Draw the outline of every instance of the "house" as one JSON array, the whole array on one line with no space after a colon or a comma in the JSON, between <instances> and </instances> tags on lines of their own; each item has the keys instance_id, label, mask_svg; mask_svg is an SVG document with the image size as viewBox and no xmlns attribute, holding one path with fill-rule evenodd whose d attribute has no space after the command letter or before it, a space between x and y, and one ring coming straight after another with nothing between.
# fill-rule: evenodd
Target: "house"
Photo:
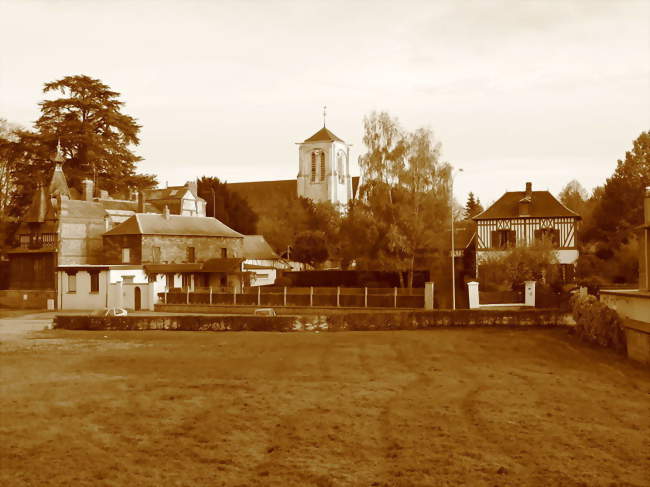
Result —
<instances>
[{"instance_id":1,"label":"house","mask_svg":"<svg viewBox=\"0 0 650 487\"><path fill-rule=\"evenodd\" d=\"M106 266L103 251L103 233L123 223L135 214L163 214L165 206L172 213L205 217L205 201L197 196L196 189L192 183L163 190L146 190L128 200L114 199L104 190L97 190L93 181L83 180L81 193L68 186L63 168L64 160L58 150L53 161L54 168L48 185L38 184L30 206L21 221L13 242L7 252L9 263L8 290L0 291L0 303L7 306L45 308L50 302L61 304L63 300L56 292L67 279L61 276L59 270L65 271L67 276L76 275L75 268L79 273L79 286L97 282L96 271L101 275L100 282L104 282L103 268L93 268L88 266ZM79 301L81 292L76 292L76 300L70 295L68 301ZM110 275L118 279L119 272L115 269ZM93 271L89 274L79 266L86 266ZM147 195L152 197L152 202L147 201Z\"/></svg>"},{"instance_id":2,"label":"house","mask_svg":"<svg viewBox=\"0 0 650 487\"><path fill-rule=\"evenodd\" d=\"M243 270L250 273L250 286L258 286L273 285L277 277L277 270L291 270L291 266L278 255L270 246L262 235L244 235L243 252L245 258Z\"/></svg>"},{"instance_id":3,"label":"house","mask_svg":"<svg viewBox=\"0 0 650 487\"><path fill-rule=\"evenodd\" d=\"M481 263L493 255L498 255L513 247L528 246L540 241L549 241L554 248L564 281L573 281L575 272L575 267L579 254L576 241L577 227L581 217L566 207L548 191L533 191L531 182L526 182L525 191L507 192L487 209L472 219L477 223L476 250L477 277L480 272Z\"/></svg>"}]
</instances>

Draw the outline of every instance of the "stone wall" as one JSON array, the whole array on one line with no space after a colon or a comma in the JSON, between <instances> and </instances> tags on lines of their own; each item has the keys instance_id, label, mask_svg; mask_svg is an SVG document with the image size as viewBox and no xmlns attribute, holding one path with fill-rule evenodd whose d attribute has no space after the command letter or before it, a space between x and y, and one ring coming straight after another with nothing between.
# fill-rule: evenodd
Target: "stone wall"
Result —
<instances>
[{"instance_id":1,"label":"stone wall","mask_svg":"<svg viewBox=\"0 0 650 487\"><path fill-rule=\"evenodd\" d=\"M161 252L160 263L183 263L188 262L187 257L187 247L194 247L195 251L195 262L204 262L207 260L215 258L221 258L222 254L222 248L227 248L227 258L243 258L243 238L204 236L182 236L160 235L144 235L142 238L142 264L153 264L153 247L159 247Z\"/></svg>"},{"instance_id":2,"label":"stone wall","mask_svg":"<svg viewBox=\"0 0 650 487\"><path fill-rule=\"evenodd\" d=\"M139 264L141 261L142 250L141 239L142 237L138 235L103 235L103 253L102 264L123 264L122 259L122 248L130 248L130 264Z\"/></svg>"}]
</instances>

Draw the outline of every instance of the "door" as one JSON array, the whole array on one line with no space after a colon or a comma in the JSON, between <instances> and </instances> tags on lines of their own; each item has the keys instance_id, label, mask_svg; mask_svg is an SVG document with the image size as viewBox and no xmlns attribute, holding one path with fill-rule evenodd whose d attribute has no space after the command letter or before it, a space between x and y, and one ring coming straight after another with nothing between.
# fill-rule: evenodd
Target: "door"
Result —
<instances>
[{"instance_id":1,"label":"door","mask_svg":"<svg viewBox=\"0 0 650 487\"><path fill-rule=\"evenodd\" d=\"M139 286L134 287L134 308L136 311L141 310L141 291Z\"/></svg>"}]
</instances>

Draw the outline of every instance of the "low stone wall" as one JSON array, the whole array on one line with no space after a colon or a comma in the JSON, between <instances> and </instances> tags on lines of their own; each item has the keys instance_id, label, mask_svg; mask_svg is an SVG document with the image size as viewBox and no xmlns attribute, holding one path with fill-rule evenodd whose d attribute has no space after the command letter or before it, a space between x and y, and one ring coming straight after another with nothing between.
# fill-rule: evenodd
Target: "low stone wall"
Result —
<instances>
[{"instance_id":1,"label":"low stone wall","mask_svg":"<svg viewBox=\"0 0 650 487\"><path fill-rule=\"evenodd\" d=\"M0 307L19 309L47 309L48 299L52 299L55 307L56 305L56 292L52 290L0 290Z\"/></svg>"},{"instance_id":2,"label":"low stone wall","mask_svg":"<svg viewBox=\"0 0 650 487\"><path fill-rule=\"evenodd\" d=\"M634 360L650 366L650 324L631 320L626 320L624 323L627 346L627 351L628 357Z\"/></svg>"},{"instance_id":3,"label":"low stone wall","mask_svg":"<svg viewBox=\"0 0 650 487\"><path fill-rule=\"evenodd\" d=\"M481 310L437 310L433 311L345 313L277 316L273 317L232 315L228 316L182 315L157 316L131 315L124 317L104 317L57 315L54 320L54 328L85 330L174 330L197 331L309 331L317 330L344 331L398 330L477 326L502 327L547 327L566 326L571 324L571 319L567 314L558 310L523 310L503 311Z\"/></svg>"}]
</instances>

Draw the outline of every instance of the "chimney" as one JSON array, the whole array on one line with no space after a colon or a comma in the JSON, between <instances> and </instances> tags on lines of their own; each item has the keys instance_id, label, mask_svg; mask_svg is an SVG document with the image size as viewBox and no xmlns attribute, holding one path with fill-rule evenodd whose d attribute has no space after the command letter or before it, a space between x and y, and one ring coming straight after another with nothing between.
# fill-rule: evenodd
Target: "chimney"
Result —
<instances>
[{"instance_id":1,"label":"chimney","mask_svg":"<svg viewBox=\"0 0 650 487\"><path fill-rule=\"evenodd\" d=\"M525 195L518 203L518 216L530 216L530 209L532 202L532 183L527 181L526 186Z\"/></svg>"},{"instance_id":2,"label":"chimney","mask_svg":"<svg viewBox=\"0 0 650 487\"><path fill-rule=\"evenodd\" d=\"M137 212L140 213L145 213L145 196L143 192L144 191L139 191L136 193L137 207Z\"/></svg>"},{"instance_id":3,"label":"chimney","mask_svg":"<svg viewBox=\"0 0 650 487\"><path fill-rule=\"evenodd\" d=\"M84 199L86 201L91 201L93 200L94 192L94 184L92 180L88 179L84 179L82 182Z\"/></svg>"},{"instance_id":4,"label":"chimney","mask_svg":"<svg viewBox=\"0 0 650 487\"><path fill-rule=\"evenodd\" d=\"M645 197L643 201L643 209L644 221L646 225L650 225L650 186L646 186L645 189Z\"/></svg>"},{"instance_id":5,"label":"chimney","mask_svg":"<svg viewBox=\"0 0 650 487\"><path fill-rule=\"evenodd\" d=\"M163 215L166 220L169 220L170 218L170 213L169 208L166 204L164 207Z\"/></svg>"},{"instance_id":6,"label":"chimney","mask_svg":"<svg viewBox=\"0 0 650 487\"><path fill-rule=\"evenodd\" d=\"M195 179L194 181L190 181L186 182L185 186L196 196L198 196L198 187L197 182Z\"/></svg>"}]
</instances>

